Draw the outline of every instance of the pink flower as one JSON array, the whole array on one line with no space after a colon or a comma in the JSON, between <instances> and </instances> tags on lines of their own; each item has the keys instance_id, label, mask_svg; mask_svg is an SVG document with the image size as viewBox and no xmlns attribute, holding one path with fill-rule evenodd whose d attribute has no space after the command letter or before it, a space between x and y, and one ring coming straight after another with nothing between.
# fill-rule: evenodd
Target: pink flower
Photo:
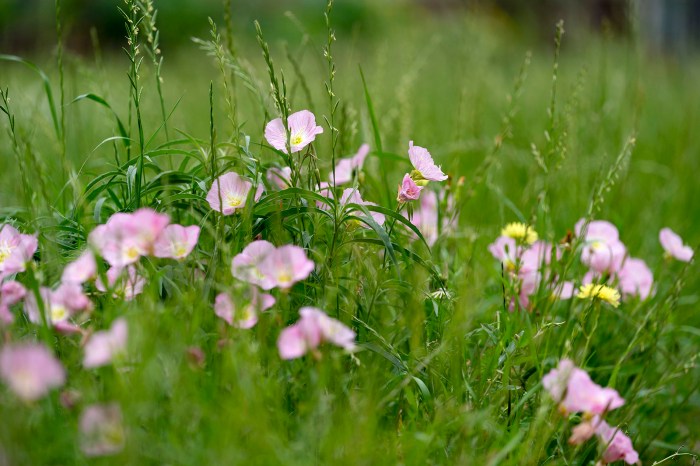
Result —
<instances>
[{"instance_id":1,"label":"pink flower","mask_svg":"<svg viewBox=\"0 0 700 466\"><path fill-rule=\"evenodd\" d=\"M574 294L575 290L575 286L573 282L569 281L564 281L559 283L554 290L554 297L563 300L567 300L572 298Z\"/></svg>"},{"instance_id":2,"label":"pink flower","mask_svg":"<svg viewBox=\"0 0 700 466\"><path fill-rule=\"evenodd\" d=\"M623 295L628 296L638 296L643 300L647 299L651 293L653 284L653 274L646 264L642 259L627 258L624 263L618 274L619 282L619 287Z\"/></svg>"},{"instance_id":3,"label":"pink flower","mask_svg":"<svg viewBox=\"0 0 700 466\"><path fill-rule=\"evenodd\" d=\"M97 368L111 363L114 357L124 352L126 348L128 333L128 328L126 320L122 317L113 322L112 327L107 331L100 331L93 334L85 344L83 364L85 368Z\"/></svg>"},{"instance_id":4,"label":"pink flower","mask_svg":"<svg viewBox=\"0 0 700 466\"><path fill-rule=\"evenodd\" d=\"M92 310L92 303L84 293L81 285L70 283L63 283L55 291L45 287L40 288L40 293L47 322L53 325L59 332L66 333L77 333L82 332L80 328L70 322L70 318L82 312ZM41 316L40 308L34 294L28 294L25 299L25 309L30 321L36 324L42 324L43 320Z\"/></svg>"},{"instance_id":5,"label":"pink flower","mask_svg":"<svg viewBox=\"0 0 700 466\"><path fill-rule=\"evenodd\" d=\"M276 287L285 289L289 288L296 282L306 279L313 270L315 266L314 262L307 257L304 249L294 245L286 245L278 248L266 255L259 265L259 270L266 279L264 283L259 286L266 290Z\"/></svg>"},{"instance_id":6,"label":"pink flower","mask_svg":"<svg viewBox=\"0 0 700 466\"><path fill-rule=\"evenodd\" d=\"M415 210L411 222L420 230L428 245L432 247L437 240L438 236L438 199L435 192L428 190L420 200L420 208Z\"/></svg>"},{"instance_id":7,"label":"pink flower","mask_svg":"<svg viewBox=\"0 0 700 466\"><path fill-rule=\"evenodd\" d=\"M238 209L242 209L246 204L249 192L252 186L251 182L241 177L236 172L229 172L222 175L213 182L212 186L207 195L206 199L213 210L220 212L224 215L232 215Z\"/></svg>"},{"instance_id":8,"label":"pink flower","mask_svg":"<svg viewBox=\"0 0 700 466\"><path fill-rule=\"evenodd\" d=\"M109 288L114 291L113 297L120 297L127 301L132 300L136 295L141 294L146 283L145 278L139 275L135 267L131 266L123 267L112 267L106 272L106 276ZM107 286L98 278L95 285L98 290L103 292L107 292Z\"/></svg>"},{"instance_id":9,"label":"pink flower","mask_svg":"<svg viewBox=\"0 0 700 466\"><path fill-rule=\"evenodd\" d=\"M362 144L357 153L353 157L341 159L336 165L334 170L329 177L331 183L335 182L335 187L352 181L353 177L353 171L360 170L364 163L365 159L369 152L370 148L368 144Z\"/></svg>"},{"instance_id":10,"label":"pink flower","mask_svg":"<svg viewBox=\"0 0 700 466\"><path fill-rule=\"evenodd\" d=\"M62 276L61 281L65 283L82 284L89 280L96 278L97 272L97 265L93 253L88 249L83 252L79 257L79 258L67 265L64 269Z\"/></svg>"},{"instance_id":11,"label":"pink flower","mask_svg":"<svg viewBox=\"0 0 700 466\"><path fill-rule=\"evenodd\" d=\"M0 352L0 378L21 398L26 401L36 400L46 395L51 389L62 386L65 382L66 374L62 365L44 345L33 343L26 344L6 345Z\"/></svg>"},{"instance_id":12,"label":"pink flower","mask_svg":"<svg viewBox=\"0 0 700 466\"><path fill-rule=\"evenodd\" d=\"M258 321L258 313L266 310L273 306L276 301L274 297L268 294L259 292L255 287L251 287L250 294L248 301L244 307L237 311L232 299L228 293L221 293L216 297L215 308L215 314L232 326L243 329L249 329L256 325Z\"/></svg>"},{"instance_id":13,"label":"pink flower","mask_svg":"<svg viewBox=\"0 0 700 466\"><path fill-rule=\"evenodd\" d=\"M137 262L141 257L152 253L154 242L169 222L169 217L165 214L160 214L149 208L142 208L133 213L117 213L111 216L107 223L99 226L92 231L89 237L89 241L100 253L105 260L113 267L123 267Z\"/></svg>"},{"instance_id":14,"label":"pink flower","mask_svg":"<svg viewBox=\"0 0 700 466\"><path fill-rule=\"evenodd\" d=\"M340 322L328 316L322 311L316 308L306 307L300 310L301 318L294 324L284 329L280 334L277 344L281 359L292 359L302 357L307 351L316 349L321 343L325 341L350 351L355 350L355 332Z\"/></svg>"},{"instance_id":15,"label":"pink flower","mask_svg":"<svg viewBox=\"0 0 700 466\"><path fill-rule=\"evenodd\" d=\"M596 430L596 424L601 421L597 415L590 421L584 421L579 424L573 428L571 437L569 438L568 442L573 445L579 445L585 442L589 439L595 434Z\"/></svg>"},{"instance_id":16,"label":"pink flower","mask_svg":"<svg viewBox=\"0 0 700 466\"><path fill-rule=\"evenodd\" d=\"M79 423L79 428L81 436L80 446L84 454L92 457L110 455L120 452L123 448L125 441L125 435L123 424L122 412L118 404L114 403L101 405L97 404L89 406L82 412Z\"/></svg>"},{"instance_id":17,"label":"pink flower","mask_svg":"<svg viewBox=\"0 0 700 466\"><path fill-rule=\"evenodd\" d=\"M37 249L38 243L36 236L22 234L9 224L5 224L0 229L0 279L8 275L22 272L26 269L26 265L33 256Z\"/></svg>"},{"instance_id":18,"label":"pink flower","mask_svg":"<svg viewBox=\"0 0 700 466\"><path fill-rule=\"evenodd\" d=\"M195 225L186 227L176 224L171 224L164 229L159 236L154 245L154 256L161 258L169 258L181 260L189 255L197 244L200 232L200 227Z\"/></svg>"},{"instance_id":19,"label":"pink flower","mask_svg":"<svg viewBox=\"0 0 700 466\"><path fill-rule=\"evenodd\" d=\"M440 167L435 165L431 155L428 150L422 147L413 145L413 141L410 141L408 153L411 162L416 172L415 181L429 180L427 181L443 181L449 177L443 173Z\"/></svg>"},{"instance_id":20,"label":"pink flower","mask_svg":"<svg viewBox=\"0 0 700 466\"><path fill-rule=\"evenodd\" d=\"M350 203L359 205L372 206L376 206L376 203L368 202L364 201L359 193L358 189L348 188L343 191L340 201L341 205L345 206ZM371 211L370 210L370 214L374 221L380 225L383 225L385 221L385 216L379 212ZM365 223L361 225L366 226Z\"/></svg>"},{"instance_id":21,"label":"pink flower","mask_svg":"<svg viewBox=\"0 0 700 466\"><path fill-rule=\"evenodd\" d=\"M309 110L303 110L292 114L288 116L289 142L292 153L298 152L315 140L316 135L323 133L323 128L316 125L315 116ZM265 132L265 137L272 147L287 154L287 131L285 130L281 117L271 121L266 125Z\"/></svg>"},{"instance_id":22,"label":"pink flower","mask_svg":"<svg viewBox=\"0 0 700 466\"><path fill-rule=\"evenodd\" d=\"M692 258L694 254L692 249L688 246L683 244L682 238L669 228L663 228L659 234L659 240L663 248L669 256L670 256L684 262L689 262Z\"/></svg>"},{"instance_id":23,"label":"pink flower","mask_svg":"<svg viewBox=\"0 0 700 466\"><path fill-rule=\"evenodd\" d=\"M521 248L517 247L515 239L505 236L500 236L493 243L488 246L488 249L494 258L502 262L505 268L510 271L515 270L517 262L519 261L522 254Z\"/></svg>"},{"instance_id":24,"label":"pink flower","mask_svg":"<svg viewBox=\"0 0 700 466\"><path fill-rule=\"evenodd\" d=\"M639 458L638 454L634 449L631 439L618 428L611 428L605 421L601 420L596 429L596 433L599 437L602 443L607 446L602 458L605 465L613 462L623 460L628 464L634 464L639 462Z\"/></svg>"},{"instance_id":25,"label":"pink flower","mask_svg":"<svg viewBox=\"0 0 700 466\"><path fill-rule=\"evenodd\" d=\"M275 286L273 278L267 276L260 271L259 265L268 254L275 250L275 246L270 242L263 240L259 240L251 243L243 249L244 250L233 258L231 270L233 276L238 279L261 287L264 289L270 289Z\"/></svg>"},{"instance_id":26,"label":"pink flower","mask_svg":"<svg viewBox=\"0 0 700 466\"><path fill-rule=\"evenodd\" d=\"M624 245L619 239L619 234L617 228L609 222L605 221L591 221L588 226L584 239L585 243L582 252L581 259L584 264L596 272L601 273L607 272L612 273L616 273L620 268L624 260L627 251ZM575 226L576 235L581 236L585 220L581 219Z\"/></svg>"},{"instance_id":27,"label":"pink flower","mask_svg":"<svg viewBox=\"0 0 700 466\"><path fill-rule=\"evenodd\" d=\"M271 185L276 187L281 190L285 189L291 186L291 167L276 168L278 167L272 167L267 170L267 180Z\"/></svg>"},{"instance_id":28,"label":"pink flower","mask_svg":"<svg viewBox=\"0 0 700 466\"><path fill-rule=\"evenodd\" d=\"M10 324L14 321L14 317L10 311L10 306L19 303L26 295L26 289L19 282L13 281L3 283L0 287L0 323Z\"/></svg>"},{"instance_id":29,"label":"pink flower","mask_svg":"<svg viewBox=\"0 0 700 466\"><path fill-rule=\"evenodd\" d=\"M397 201L403 203L418 199L420 197L420 193L423 187L416 184L409 174L405 174L401 184L399 184L398 190Z\"/></svg>"}]
</instances>

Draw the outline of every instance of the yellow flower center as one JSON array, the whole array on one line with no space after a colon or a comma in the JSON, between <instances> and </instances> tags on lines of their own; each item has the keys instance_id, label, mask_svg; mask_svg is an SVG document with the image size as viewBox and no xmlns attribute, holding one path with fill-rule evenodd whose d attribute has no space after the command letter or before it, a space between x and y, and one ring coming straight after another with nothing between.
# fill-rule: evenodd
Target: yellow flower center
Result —
<instances>
[{"instance_id":1,"label":"yellow flower center","mask_svg":"<svg viewBox=\"0 0 700 466\"><path fill-rule=\"evenodd\" d=\"M124 252L125 257L130 260L136 260L140 256L140 252L136 246L128 246Z\"/></svg>"},{"instance_id":2,"label":"yellow flower center","mask_svg":"<svg viewBox=\"0 0 700 466\"><path fill-rule=\"evenodd\" d=\"M620 294L616 289L604 285L588 284L580 287L580 291L576 296L581 299L599 299L608 303L614 307L618 307L620 303Z\"/></svg>"},{"instance_id":3,"label":"yellow flower center","mask_svg":"<svg viewBox=\"0 0 700 466\"><path fill-rule=\"evenodd\" d=\"M243 202L243 198L240 195L232 193L228 193L226 196L226 205L229 207L236 207L240 206Z\"/></svg>"},{"instance_id":4,"label":"yellow flower center","mask_svg":"<svg viewBox=\"0 0 700 466\"><path fill-rule=\"evenodd\" d=\"M290 273L286 271L283 271L279 273L277 277L278 281L284 283L289 282L293 279Z\"/></svg>"},{"instance_id":5,"label":"yellow flower center","mask_svg":"<svg viewBox=\"0 0 700 466\"><path fill-rule=\"evenodd\" d=\"M175 243L173 247L174 255L177 257L183 257L187 254L187 249L185 245L181 243Z\"/></svg>"},{"instance_id":6,"label":"yellow flower center","mask_svg":"<svg viewBox=\"0 0 700 466\"><path fill-rule=\"evenodd\" d=\"M290 139L290 144L293 146L299 145L303 142L303 138L301 134L295 134L297 135L292 135Z\"/></svg>"},{"instance_id":7,"label":"yellow flower center","mask_svg":"<svg viewBox=\"0 0 700 466\"><path fill-rule=\"evenodd\" d=\"M250 320L253 316L253 312L252 307L250 304L242 309L239 321L245 321Z\"/></svg>"},{"instance_id":8,"label":"yellow flower center","mask_svg":"<svg viewBox=\"0 0 700 466\"><path fill-rule=\"evenodd\" d=\"M537 241L538 235L534 228L523 223L515 222L506 225L501 231L501 235L515 239L515 240L524 242L528 244L532 244Z\"/></svg>"},{"instance_id":9,"label":"yellow flower center","mask_svg":"<svg viewBox=\"0 0 700 466\"><path fill-rule=\"evenodd\" d=\"M2 242L4 243L0 243L0 264L3 264L7 258L11 255L14 248L10 247L6 242Z\"/></svg>"},{"instance_id":10,"label":"yellow flower center","mask_svg":"<svg viewBox=\"0 0 700 466\"><path fill-rule=\"evenodd\" d=\"M64 320L68 317L68 311L64 306L60 305L51 305L51 322L60 322Z\"/></svg>"}]
</instances>

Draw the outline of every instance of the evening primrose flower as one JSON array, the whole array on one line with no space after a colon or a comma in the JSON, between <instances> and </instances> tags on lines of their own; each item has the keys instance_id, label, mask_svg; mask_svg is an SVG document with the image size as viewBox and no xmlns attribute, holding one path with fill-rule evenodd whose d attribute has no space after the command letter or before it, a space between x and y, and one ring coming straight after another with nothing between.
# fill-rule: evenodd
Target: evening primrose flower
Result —
<instances>
[{"instance_id":1,"label":"evening primrose flower","mask_svg":"<svg viewBox=\"0 0 700 466\"><path fill-rule=\"evenodd\" d=\"M10 324L14 321L14 317L10 310L10 306L18 303L25 298L27 292L24 286L18 282L14 281L10 281L3 283L0 287L0 324Z\"/></svg>"},{"instance_id":2,"label":"evening primrose flower","mask_svg":"<svg viewBox=\"0 0 700 466\"><path fill-rule=\"evenodd\" d=\"M5 224L0 229L0 279L7 275L22 272L26 269L26 264L32 257L36 251L38 244L37 237L33 235L28 235L22 234L9 224Z\"/></svg>"},{"instance_id":3,"label":"evening primrose flower","mask_svg":"<svg viewBox=\"0 0 700 466\"><path fill-rule=\"evenodd\" d=\"M625 297L632 296L638 296L643 300L647 299L651 294L653 285L653 275L650 269L642 259L632 258L627 258L624 263L618 274L620 290Z\"/></svg>"},{"instance_id":4,"label":"evening primrose flower","mask_svg":"<svg viewBox=\"0 0 700 466\"><path fill-rule=\"evenodd\" d=\"M276 187L281 190L291 187L291 173L292 171L290 167L276 168L278 167L272 167L267 170L266 176L268 181L271 185Z\"/></svg>"},{"instance_id":5,"label":"evening primrose flower","mask_svg":"<svg viewBox=\"0 0 700 466\"><path fill-rule=\"evenodd\" d=\"M292 114L287 119L289 135L289 143L292 153L298 152L315 140L316 135L323 133L323 128L316 125L314 114L307 110L303 110ZM287 154L287 139L288 133L285 129L281 117L271 121L266 125L265 132L265 139L276 149Z\"/></svg>"},{"instance_id":6,"label":"evening primrose flower","mask_svg":"<svg viewBox=\"0 0 700 466\"><path fill-rule=\"evenodd\" d=\"M123 424L123 418L121 410L118 404L114 403L108 404L94 404L85 408L81 415L79 423L80 437L80 447L84 454L91 457L110 455L117 453L123 449L125 441L125 434Z\"/></svg>"},{"instance_id":7,"label":"evening primrose flower","mask_svg":"<svg viewBox=\"0 0 700 466\"><path fill-rule=\"evenodd\" d=\"M600 284L589 283L581 286L578 295L577 293L577 298L584 299L599 299L608 303L614 307L618 307L620 303L620 293L614 288Z\"/></svg>"},{"instance_id":8,"label":"evening primrose flower","mask_svg":"<svg viewBox=\"0 0 700 466\"><path fill-rule=\"evenodd\" d=\"M419 185L426 185L428 181L443 181L449 177L442 172L441 168L435 164L430 153L426 148L418 146L414 146L413 141L409 141L409 151L408 149L409 158L414 168L411 177Z\"/></svg>"},{"instance_id":9,"label":"evening primrose flower","mask_svg":"<svg viewBox=\"0 0 700 466\"><path fill-rule=\"evenodd\" d=\"M212 209L221 213L226 216L234 214L237 210L245 207L249 192L252 186L251 182L243 178L235 172L229 172L222 175L214 181L206 197L206 199Z\"/></svg>"},{"instance_id":10,"label":"evening primrose flower","mask_svg":"<svg viewBox=\"0 0 700 466\"><path fill-rule=\"evenodd\" d=\"M35 343L7 344L0 352L0 377L18 397L26 401L32 401L42 398L52 389L62 386L65 382L66 374L62 365L44 345Z\"/></svg>"},{"instance_id":11,"label":"evening primrose flower","mask_svg":"<svg viewBox=\"0 0 700 466\"><path fill-rule=\"evenodd\" d=\"M71 318L80 313L92 310L92 303L89 298L85 295L81 286L74 283L64 283L54 290L44 287L40 289L40 295L47 322L51 325L58 331L62 333L79 333L83 330L71 322ZM40 308L35 295L32 293L28 293L25 299L24 307L28 317L31 322L39 325L43 323Z\"/></svg>"},{"instance_id":12,"label":"evening primrose flower","mask_svg":"<svg viewBox=\"0 0 700 466\"><path fill-rule=\"evenodd\" d=\"M120 318L114 321L114 322L109 330L96 332L90 337L85 345L84 352L83 366L87 368L97 368L111 363L114 357L124 352L127 344L128 330L127 322L124 318Z\"/></svg>"},{"instance_id":13,"label":"evening primrose flower","mask_svg":"<svg viewBox=\"0 0 700 466\"><path fill-rule=\"evenodd\" d=\"M259 265L259 270L266 279L261 287L266 290L276 287L287 289L297 282L306 279L311 273L315 267L314 262L308 258L304 249L295 245L285 245L278 248L266 255Z\"/></svg>"},{"instance_id":14,"label":"evening primrose flower","mask_svg":"<svg viewBox=\"0 0 700 466\"><path fill-rule=\"evenodd\" d=\"M301 318L294 324L286 328L280 333L277 344L281 359L293 359L301 357L310 350L315 350L322 342L328 342L352 352L355 348L355 339L356 335L354 331L339 321L330 317L319 309L311 307L305 307L299 310Z\"/></svg>"},{"instance_id":15,"label":"evening primrose flower","mask_svg":"<svg viewBox=\"0 0 700 466\"><path fill-rule=\"evenodd\" d=\"M518 222L513 222L506 225L501 231L501 236L512 238L518 243L531 244L535 243L538 239L538 235L534 228L526 224Z\"/></svg>"},{"instance_id":16,"label":"evening primrose flower","mask_svg":"<svg viewBox=\"0 0 700 466\"><path fill-rule=\"evenodd\" d=\"M631 439L617 427L612 427L601 419L596 428L596 433L600 439L601 443L607 447L603 454L602 459L603 464L607 464L622 460L631 465L639 463L639 456L633 446Z\"/></svg>"},{"instance_id":17,"label":"evening primrose flower","mask_svg":"<svg viewBox=\"0 0 700 466\"><path fill-rule=\"evenodd\" d=\"M260 264L267 255L276 249L272 243L264 240L258 240L252 242L245 247L242 252L238 254L233 258L231 268L232 275L240 280L262 287L264 289L270 289L274 287L274 280L261 272L259 266Z\"/></svg>"},{"instance_id":18,"label":"evening primrose flower","mask_svg":"<svg viewBox=\"0 0 700 466\"><path fill-rule=\"evenodd\" d=\"M344 190L341 196L340 204L344 206L350 203L367 206L375 206L378 204L371 202L363 200L358 190L353 188L349 188ZM371 216L376 223L380 225L383 225L385 221L385 215L378 212L373 211L369 211ZM369 228L366 224L359 222L362 227Z\"/></svg>"},{"instance_id":19,"label":"evening primrose flower","mask_svg":"<svg viewBox=\"0 0 700 466\"><path fill-rule=\"evenodd\" d=\"M233 301L228 293L221 293L217 295L214 307L216 315L232 326L242 329L249 329L256 325L258 321L258 314L268 309L274 305L276 301L274 297L266 293L260 293L255 287L251 287L248 299L244 306L237 309Z\"/></svg>"},{"instance_id":20,"label":"evening primrose flower","mask_svg":"<svg viewBox=\"0 0 700 466\"><path fill-rule=\"evenodd\" d=\"M581 261L594 271L600 274L607 272L612 273L618 272L623 262L627 252L625 246L619 239L619 233L616 227L612 223L601 220L596 220L589 223L584 237L585 243L581 253ZM577 236L582 236L585 219L580 219L575 226L575 231Z\"/></svg>"},{"instance_id":21,"label":"evening primrose flower","mask_svg":"<svg viewBox=\"0 0 700 466\"><path fill-rule=\"evenodd\" d=\"M353 157L341 159L336 165L333 172L329 175L330 182L335 184L337 186L350 182L353 178L353 172L358 171L362 168L365 159L369 152L370 148L368 144L362 144L357 153Z\"/></svg>"},{"instance_id":22,"label":"evening primrose flower","mask_svg":"<svg viewBox=\"0 0 700 466\"><path fill-rule=\"evenodd\" d=\"M108 286L113 289L115 298L122 298L126 301L130 301L136 296L142 293L146 282L145 278L139 274L134 266L129 266L125 267L112 267L106 271L106 275ZM99 277L95 284L97 289L103 292L107 291L107 287Z\"/></svg>"},{"instance_id":23,"label":"evening primrose flower","mask_svg":"<svg viewBox=\"0 0 700 466\"><path fill-rule=\"evenodd\" d=\"M668 256L684 262L689 262L693 256L693 251L689 246L684 245L683 241L679 235L669 228L663 228L659 234L659 240L663 248Z\"/></svg>"},{"instance_id":24,"label":"evening primrose flower","mask_svg":"<svg viewBox=\"0 0 700 466\"><path fill-rule=\"evenodd\" d=\"M398 189L397 202L403 203L419 199L421 190L423 189L423 186L418 186L409 174L405 174L401 184L399 184Z\"/></svg>"},{"instance_id":25,"label":"evening primrose flower","mask_svg":"<svg viewBox=\"0 0 700 466\"><path fill-rule=\"evenodd\" d=\"M72 283L81 285L87 281L96 278L97 272L97 265L93 252L87 249L74 261L67 265L64 269L61 280L64 283Z\"/></svg>"},{"instance_id":26,"label":"evening primrose flower","mask_svg":"<svg viewBox=\"0 0 700 466\"><path fill-rule=\"evenodd\" d=\"M159 236L154 245L154 256L161 258L170 258L180 260L186 258L192 251L197 244L200 232L200 227L195 225L186 227L176 224L171 224L164 229Z\"/></svg>"}]
</instances>

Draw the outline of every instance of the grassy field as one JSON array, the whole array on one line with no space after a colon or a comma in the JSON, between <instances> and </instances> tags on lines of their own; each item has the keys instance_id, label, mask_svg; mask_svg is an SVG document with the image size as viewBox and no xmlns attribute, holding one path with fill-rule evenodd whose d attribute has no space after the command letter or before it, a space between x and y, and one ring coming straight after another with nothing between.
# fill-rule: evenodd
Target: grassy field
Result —
<instances>
[{"instance_id":1,"label":"grassy field","mask_svg":"<svg viewBox=\"0 0 700 466\"><path fill-rule=\"evenodd\" d=\"M537 43L488 18L407 16L370 37L299 34L293 42L281 42L263 24L258 40L270 54L267 62L253 34L230 34L224 24L198 44L163 54L162 68L154 65L148 16L125 49L134 57L102 50L83 58L63 50L30 59L47 75L11 56L0 57L0 86L4 92L0 148L0 221L38 239L38 247L20 272L2 278L19 281L28 292L24 302L10 306L13 323L0 323L0 343L5 350L31 340L49 349L65 369L66 380L42 396L27 401L11 384L12 370L4 370L0 387L0 465L39 464L592 464L605 461L606 441L568 442L574 427L590 421L590 413L561 412L541 381L565 357L587 371L598 385L614 388L626 403L603 414L609 424L629 436L643 464L694 464L700 451L698 274L696 264L668 259L659 243L659 230L669 226L697 251L700 216L696 178L700 168L700 60L650 55L634 40L600 36L570 38L553 24L550 44ZM70 316L79 333L61 334L47 317L33 321L25 309L41 298L40 287L58 288L64 268L87 247L89 233L117 212L132 212L144 206L168 214L172 223L200 226L199 244L181 261L145 254L134 264L146 285L131 301L101 291L92 281L82 285L94 309ZM630 256L644 259L655 276L649 297L624 296L618 308L599 299L554 299L549 285L566 280L580 287L587 270L580 256L589 245L573 233L580 218L613 222ZM250 330L232 327L214 313L215 296L225 291L241 308L253 286L232 276L231 260L255 239L301 246L316 268L290 288L269 291L276 301ZM510 266L494 258L488 249L510 222L529 224L545 240L560 247L524 306L516 298L522 286ZM277 345L281 330L299 320L299 308L316 306L357 333L353 353L327 343L299 359L281 359ZM427 184L421 198L440 197L435 235L423 224L414 232L402 215L412 209L426 217L420 200L397 204L396 186L413 170L407 153L410 141L428 149L449 180ZM308 108L324 132L292 157L272 148L263 135L268 121ZM364 142L371 148L363 167L349 184L379 208L322 200L318 187L341 158L352 156ZM206 198L214 179L230 170L265 186L266 192L229 216L213 210ZM86 343L123 316L128 324L128 343L110 364L85 368ZM90 405L116 403L119 413L90 439L80 426ZM268 168L292 166L294 187L280 190L266 180ZM109 261L97 260L98 276L104 281ZM385 214L383 226L367 217L372 211ZM618 288L615 273L596 278ZM95 458L90 442L107 445ZM126 12L138 21L144 11Z\"/></svg>"}]
</instances>

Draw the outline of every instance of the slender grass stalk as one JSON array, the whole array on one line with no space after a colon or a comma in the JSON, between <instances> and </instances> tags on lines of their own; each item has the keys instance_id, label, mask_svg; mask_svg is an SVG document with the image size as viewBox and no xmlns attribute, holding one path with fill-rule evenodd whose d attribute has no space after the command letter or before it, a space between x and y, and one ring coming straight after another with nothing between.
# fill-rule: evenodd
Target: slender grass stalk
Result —
<instances>
[{"instance_id":1,"label":"slender grass stalk","mask_svg":"<svg viewBox=\"0 0 700 466\"><path fill-rule=\"evenodd\" d=\"M70 171L68 167L68 163L66 155L66 139L65 108L65 78L63 57L64 53L63 36L63 26L61 16L62 0L55 0L55 14L57 45L57 65L59 76L59 90L60 98L59 102L60 112L59 119L60 131L59 136L61 169L64 181L68 181ZM65 197L62 197L62 202L65 202Z\"/></svg>"}]
</instances>

